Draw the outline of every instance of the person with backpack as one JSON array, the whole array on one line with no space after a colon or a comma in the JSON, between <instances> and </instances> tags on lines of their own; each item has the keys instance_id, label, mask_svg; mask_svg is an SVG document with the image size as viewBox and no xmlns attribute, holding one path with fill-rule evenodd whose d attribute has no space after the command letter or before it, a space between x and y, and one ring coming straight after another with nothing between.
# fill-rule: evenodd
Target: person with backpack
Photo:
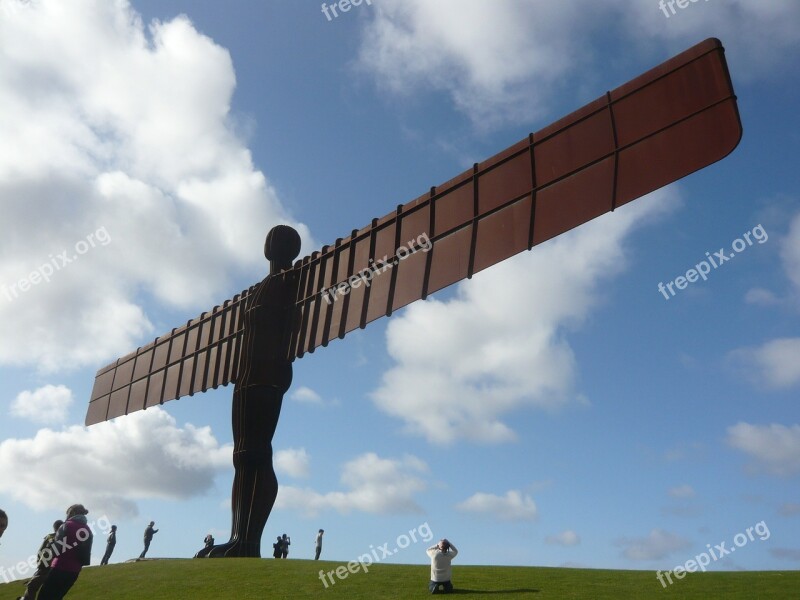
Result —
<instances>
[{"instance_id":1,"label":"person with backpack","mask_svg":"<svg viewBox=\"0 0 800 600\"><path fill-rule=\"evenodd\" d=\"M93 535L87 523L86 516L89 512L82 504L74 504L67 509L66 520L55 534L55 539L57 555L50 563L50 570L38 595L38 600L62 600L77 580L83 567L90 565Z\"/></svg>"},{"instance_id":2,"label":"person with backpack","mask_svg":"<svg viewBox=\"0 0 800 600\"><path fill-rule=\"evenodd\" d=\"M37 594L46 579L50 569L50 565L53 559L58 553L55 538L57 532L64 523L62 520L56 520L53 524L53 530L45 536L37 553L37 557L38 561L36 570L33 576L27 583L24 595L20 597L20 600L35 600Z\"/></svg>"},{"instance_id":3,"label":"person with backpack","mask_svg":"<svg viewBox=\"0 0 800 600\"><path fill-rule=\"evenodd\" d=\"M273 557L279 560L282 556L283 550L283 542L281 536L277 536L277 541L273 545Z\"/></svg>"}]
</instances>

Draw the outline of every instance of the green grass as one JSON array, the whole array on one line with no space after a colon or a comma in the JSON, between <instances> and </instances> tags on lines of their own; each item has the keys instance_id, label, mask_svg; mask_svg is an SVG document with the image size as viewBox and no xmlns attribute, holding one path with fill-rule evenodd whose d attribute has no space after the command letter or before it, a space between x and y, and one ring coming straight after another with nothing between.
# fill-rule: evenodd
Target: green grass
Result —
<instances>
[{"instance_id":1,"label":"green grass","mask_svg":"<svg viewBox=\"0 0 800 600\"><path fill-rule=\"evenodd\" d=\"M347 563L327 561L256 559L145 560L144 562L85 568L68 598L74 600L186 600L225 599L292 600L312 598L360 600L391 599L403 600L427 597L429 566L379 564L369 567L368 573L359 571L325 588L318 575L320 569L330 571ZM691 573L665 589L658 582L653 571L632 571L523 567L467 566L454 565L454 583L458 597L531 600L554 599L575 599L608 600L664 598L699 599L767 599L784 600L797 597L800 589L800 571ZM22 594L21 582L0 585L0 600L12 600Z\"/></svg>"}]
</instances>

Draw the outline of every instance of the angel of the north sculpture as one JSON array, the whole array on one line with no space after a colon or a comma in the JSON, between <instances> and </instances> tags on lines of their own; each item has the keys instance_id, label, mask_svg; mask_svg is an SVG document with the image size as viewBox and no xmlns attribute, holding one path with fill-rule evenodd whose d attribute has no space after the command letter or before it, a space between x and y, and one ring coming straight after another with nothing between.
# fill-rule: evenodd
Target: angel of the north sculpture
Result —
<instances>
[{"instance_id":1,"label":"angel of the north sculpture","mask_svg":"<svg viewBox=\"0 0 800 600\"><path fill-rule=\"evenodd\" d=\"M601 97L384 216L293 263L300 250L299 234L288 226L277 226L268 233L264 251L271 268L268 277L228 300L98 371L86 418L87 426L234 382L232 414L235 472L232 493L232 530L229 542L211 548L207 556L260 556L260 538L279 489L272 464L271 441L277 425L283 396L291 384L293 361L333 340L456 282L722 159L736 147L743 131L722 45L717 39L708 39Z\"/></svg>"}]
</instances>

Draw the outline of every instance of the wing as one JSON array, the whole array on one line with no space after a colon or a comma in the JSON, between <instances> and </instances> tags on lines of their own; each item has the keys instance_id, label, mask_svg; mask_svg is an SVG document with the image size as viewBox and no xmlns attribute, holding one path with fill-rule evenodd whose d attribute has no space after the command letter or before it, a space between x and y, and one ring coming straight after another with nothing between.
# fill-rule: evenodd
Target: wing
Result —
<instances>
[{"instance_id":1,"label":"wing","mask_svg":"<svg viewBox=\"0 0 800 600\"><path fill-rule=\"evenodd\" d=\"M723 158L737 146L743 132L721 42L710 38L603 96L407 204L296 263L288 275L300 274L288 359L294 359L376 319L577 226ZM85 422L89 425L233 382L238 375L242 312L253 287L98 371Z\"/></svg>"},{"instance_id":2,"label":"wing","mask_svg":"<svg viewBox=\"0 0 800 600\"><path fill-rule=\"evenodd\" d=\"M90 425L212 388L228 384L237 378L239 363L239 345L242 329L242 313L248 296L254 290L253 286L196 318L99 370L96 377L85 422Z\"/></svg>"},{"instance_id":3,"label":"wing","mask_svg":"<svg viewBox=\"0 0 800 600\"><path fill-rule=\"evenodd\" d=\"M505 259L722 159L737 146L743 130L721 42L710 38L601 97L418 198L295 264L300 271L296 324L289 354L297 358L351 331Z\"/></svg>"}]
</instances>

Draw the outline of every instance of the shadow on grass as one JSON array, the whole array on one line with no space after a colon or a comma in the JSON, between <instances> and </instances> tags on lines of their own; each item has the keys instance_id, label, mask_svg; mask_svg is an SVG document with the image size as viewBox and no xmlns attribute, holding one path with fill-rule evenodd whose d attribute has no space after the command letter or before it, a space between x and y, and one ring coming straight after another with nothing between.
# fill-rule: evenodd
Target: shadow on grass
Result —
<instances>
[{"instance_id":1,"label":"shadow on grass","mask_svg":"<svg viewBox=\"0 0 800 600\"><path fill-rule=\"evenodd\" d=\"M523 589L493 590L479 590L459 588L454 588L450 594L524 594L539 593L540 589L521 588ZM446 594L433 594L436 595L448 595Z\"/></svg>"}]
</instances>

